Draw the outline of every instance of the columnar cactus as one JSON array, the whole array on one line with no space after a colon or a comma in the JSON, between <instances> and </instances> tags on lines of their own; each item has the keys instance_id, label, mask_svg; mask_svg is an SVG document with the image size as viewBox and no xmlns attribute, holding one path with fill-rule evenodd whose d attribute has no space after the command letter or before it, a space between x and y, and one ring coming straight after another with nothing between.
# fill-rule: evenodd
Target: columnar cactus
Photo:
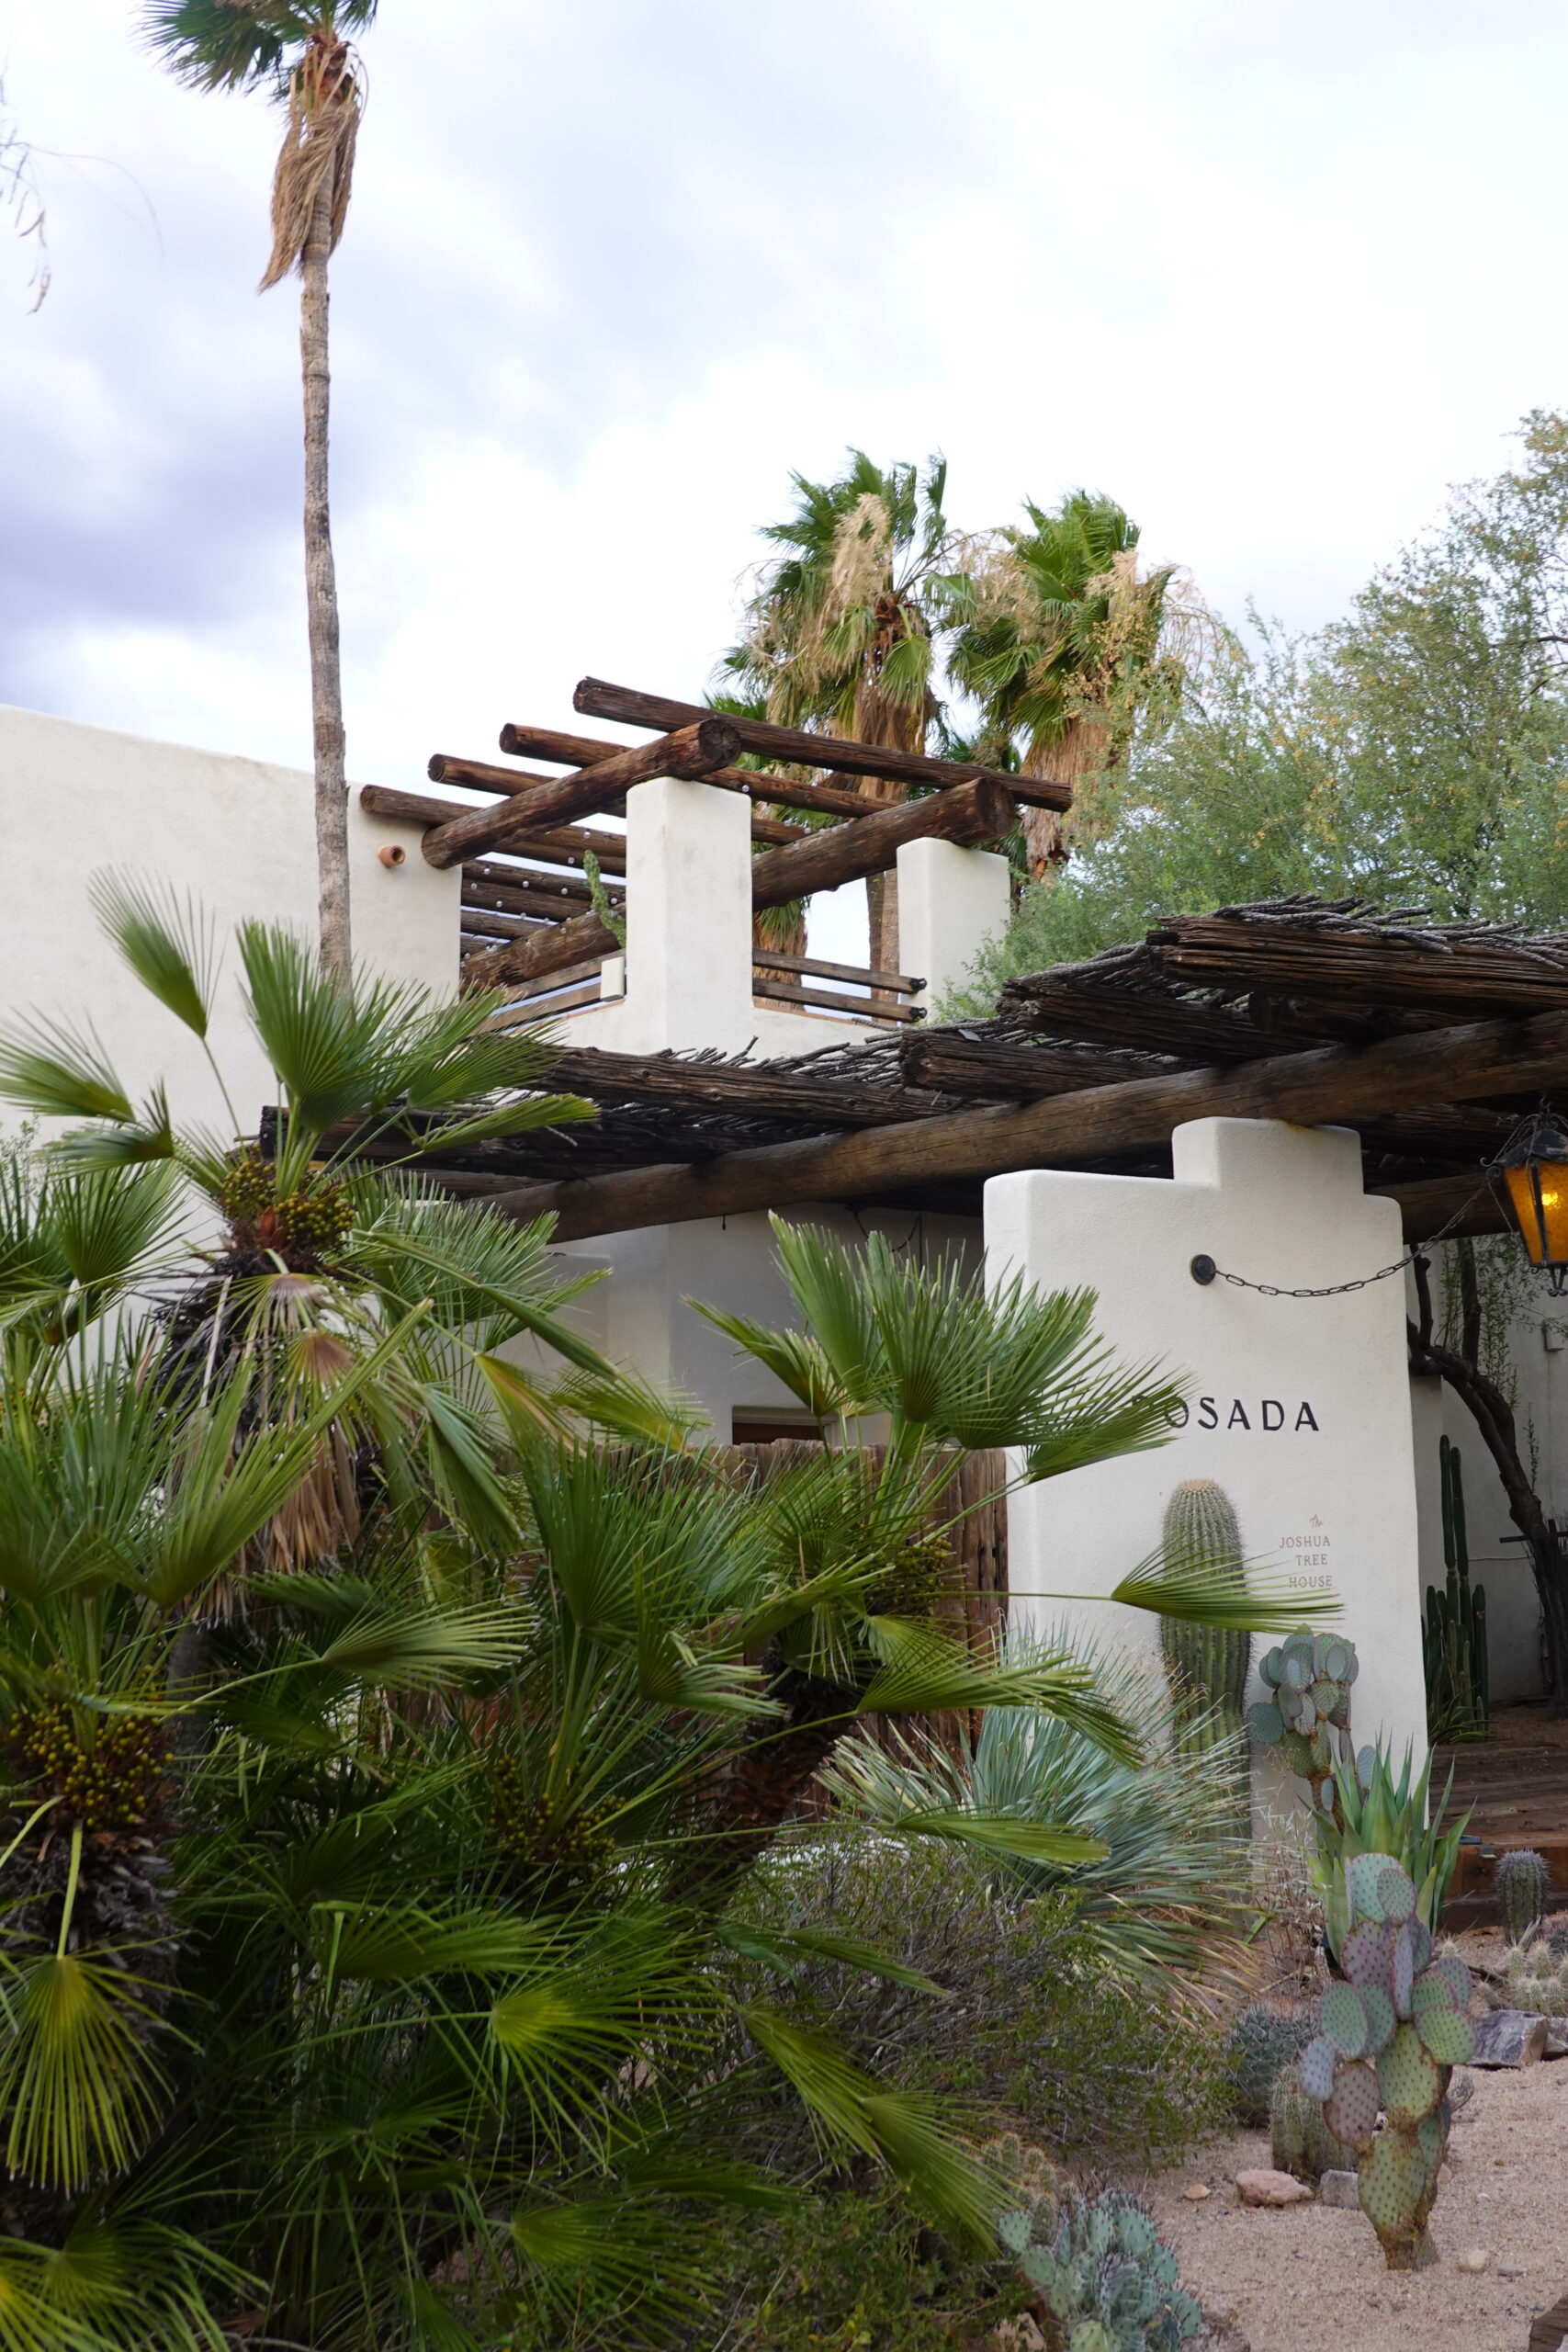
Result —
<instances>
[{"instance_id":1,"label":"columnar cactus","mask_svg":"<svg viewBox=\"0 0 1568 2352\"><path fill-rule=\"evenodd\" d=\"M1423 1640L1429 1737L1432 1741L1483 1739L1489 1729L1489 1670L1484 1587L1471 1584L1461 1456L1445 1435L1438 1442L1446 1584L1427 1587Z\"/></svg>"},{"instance_id":2,"label":"columnar cactus","mask_svg":"<svg viewBox=\"0 0 1568 2352\"><path fill-rule=\"evenodd\" d=\"M1350 1927L1339 1951L1345 1980L1329 1985L1320 2001L1320 2031L1298 2062L1301 2088L1322 2106L1326 2130L1356 2150L1359 2203L1376 2231L1390 2269L1411 2269L1433 2258L1427 2225L1447 2143L1450 2112L1447 2095L1452 2068L1472 2055L1475 2039L1466 2014L1471 1990L1469 1973L1454 1953L1434 1954L1432 1935L1416 1916L1416 1890L1404 1869L1389 1855L1365 1851L1345 1865L1345 1905Z\"/></svg>"},{"instance_id":3,"label":"columnar cactus","mask_svg":"<svg viewBox=\"0 0 1568 2352\"><path fill-rule=\"evenodd\" d=\"M1161 1618L1161 1647L1175 1684L1178 1745L1212 1744L1217 1736L1239 1740L1251 1645L1248 1633ZM1219 1589L1244 1595L1247 1588L1239 1528L1235 1510L1222 1488L1212 1479L1193 1479L1179 1485L1168 1500L1163 1521L1163 1552L1166 1569L1177 1574L1209 1577Z\"/></svg>"},{"instance_id":4,"label":"columnar cactus","mask_svg":"<svg viewBox=\"0 0 1568 2352\"><path fill-rule=\"evenodd\" d=\"M1066 2352L1176 2352L1199 2333L1202 2316L1197 2302L1179 2287L1176 2260L1158 2237L1151 2215L1139 2199L1118 2192L1105 2192L1089 2199L1071 2199L1060 2207L1048 2236L1041 2232L1040 2209L1003 2214L998 2227L1001 2241L1044 2299Z\"/></svg>"},{"instance_id":5,"label":"columnar cactus","mask_svg":"<svg viewBox=\"0 0 1568 2352\"><path fill-rule=\"evenodd\" d=\"M1499 1857L1495 1867L1495 1881L1503 1923L1512 1945L1522 1945L1546 1912L1550 1881L1549 1867L1543 1857L1532 1849L1512 1850Z\"/></svg>"},{"instance_id":6,"label":"columnar cactus","mask_svg":"<svg viewBox=\"0 0 1568 2352\"><path fill-rule=\"evenodd\" d=\"M1247 1723L1259 1743L1280 1746L1303 1801L1338 1818L1338 1801L1332 1765L1349 1749L1350 1689L1359 1670L1354 1645L1344 1637L1302 1633L1268 1652L1258 1671L1272 1696L1250 1708Z\"/></svg>"}]
</instances>

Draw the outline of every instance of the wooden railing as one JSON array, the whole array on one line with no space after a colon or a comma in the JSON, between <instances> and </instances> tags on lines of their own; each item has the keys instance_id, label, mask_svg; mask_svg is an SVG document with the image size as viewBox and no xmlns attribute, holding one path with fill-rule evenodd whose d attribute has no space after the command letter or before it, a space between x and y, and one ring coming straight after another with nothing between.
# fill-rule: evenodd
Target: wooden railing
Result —
<instances>
[{"instance_id":1,"label":"wooden railing","mask_svg":"<svg viewBox=\"0 0 1568 2352\"><path fill-rule=\"evenodd\" d=\"M819 1009L866 1021L911 1024L924 1019L924 1009L899 1001L919 994L927 983L920 978L758 950L752 953L754 1000L806 1008ZM852 995L843 992L851 987L858 992Z\"/></svg>"},{"instance_id":2,"label":"wooden railing","mask_svg":"<svg viewBox=\"0 0 1568 2352\"><path fill-rule=\"evenodd\" d=\"M616 1001L625 995L625 964L619 953L583 961L513 986L509 991L509 1005L497 1015L497 1023L503 1025L512 1006L527 1006L529 1018L543 1018L604 1001Z\"/></svg>"}]
</instances>

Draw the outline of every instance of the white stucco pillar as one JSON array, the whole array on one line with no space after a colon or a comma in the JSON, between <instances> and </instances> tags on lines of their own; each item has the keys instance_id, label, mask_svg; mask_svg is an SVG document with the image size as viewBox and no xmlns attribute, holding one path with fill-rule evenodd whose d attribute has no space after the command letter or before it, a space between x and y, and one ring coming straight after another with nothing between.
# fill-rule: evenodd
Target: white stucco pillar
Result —
<instances>
[{"instance_id":1,"label":"white stucco pillar","mask_svg":"<svg viewBox=\"0 0 1568 2352\"><path fill-rule=\"evenodd\" d=\"M628 1013L635 1022L637 1051L715 1046L730 1054L743 1049L756 1026L751 1011L750 804L744 797L694 781L661 778L640 785L627 795L626 989Z\"/></svg>"},{"instance_id":2,"label":"white stucco pillar","mask_svg":"<svg viewBox=\"0 0 1568 2352\"><path fill-rule=\"evenodd\" d=\"M991 852L961 848L942 840L924 839L907 843L897 851L899 971L924 978L928 986L912 1002L929 1010L949 989L963 985L976 955L988 938L1006 930L1010 912L1010 875L1006 858Z\"/></svg>"},{"instance_id":3,"label":"white stucco pillar","mask_svg":"<svg viewBox=\"0 0 1568 2352\"><path fill-rule=\"evenodd\" d=\"M1396 1276L1332 1298L1287 1298L1191 1279L1190 1259L1207 1253L1224 1269L1283 1288L1325 1287L1371 1274L1404 1255L1397 1205L1363 1194L1359 1138L1348 1131L1215 1118L1179 1127L1173 1139L1174 1182L1039 1170L998 1177L984 1188L987 1279L1019 1269L1040 1289L1090 1286L1099 1294L1095 1327L1125 1363L1164 1365L1190 1374L1191 1404L1168 1446L1062 1476L1014 1497L1010 1512L1010 1578L1016 1619L1048 1623L1066 1617L1111 1639L1155 1647L1156 1622L1139 1612L1042 1598L1046 1592L1100 1595L1159 1544L1163 1507L1177 1482L1198 1476L1217 1479L1236 1507L1246 1555L1307 1592L1333 1589L1361 1662L1351 1722L1358 1747L1383 1733L1425 1753L1417 1520L1403 1281Z\"/></svg>"}]
</instances>

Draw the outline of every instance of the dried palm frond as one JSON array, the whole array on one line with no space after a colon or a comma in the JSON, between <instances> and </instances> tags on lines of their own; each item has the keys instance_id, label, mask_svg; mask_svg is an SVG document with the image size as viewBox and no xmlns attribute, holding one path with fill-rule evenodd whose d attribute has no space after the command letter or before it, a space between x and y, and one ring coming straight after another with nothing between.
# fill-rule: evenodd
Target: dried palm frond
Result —
<instances>
[{"instance_id":1,"label":"dried palm frond","mask_svg":"<svg viewBox=\"0 0 1568 2352\"><path fill-rule=\"evenodd\" d=\"M288 79L288 125L276 168L271 199L272 251L258 290L265 290L297 269L300 269L323 199L328 209L328 254L336 250L346 220L357 134L366 99L363 69L350 43L321 30L312 36Z\"/></svg>"}]
</instances>

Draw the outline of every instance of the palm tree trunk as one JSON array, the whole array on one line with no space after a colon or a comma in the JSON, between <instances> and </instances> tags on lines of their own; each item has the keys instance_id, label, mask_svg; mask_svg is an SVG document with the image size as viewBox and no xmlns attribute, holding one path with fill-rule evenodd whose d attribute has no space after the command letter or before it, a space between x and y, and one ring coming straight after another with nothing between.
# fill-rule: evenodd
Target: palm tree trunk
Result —
<instances>
[{"instance_id":1,"label":"palm tree trunk","mask_svg":"<svg viewBox=\"0 0 1568 2352\"><path fill-rule=\"evenodd\" d=\"M322 968L347 980L351 971L347 797L340 666L339 619L330 524L329 471L329 411L328 265L332 241L332 191L324 179L315 201L301 259L301 357L304 414L305 484L304 517L307 604L312 698L315 831L318 865L320 957Z\"/></svg>"}]
</instances>

